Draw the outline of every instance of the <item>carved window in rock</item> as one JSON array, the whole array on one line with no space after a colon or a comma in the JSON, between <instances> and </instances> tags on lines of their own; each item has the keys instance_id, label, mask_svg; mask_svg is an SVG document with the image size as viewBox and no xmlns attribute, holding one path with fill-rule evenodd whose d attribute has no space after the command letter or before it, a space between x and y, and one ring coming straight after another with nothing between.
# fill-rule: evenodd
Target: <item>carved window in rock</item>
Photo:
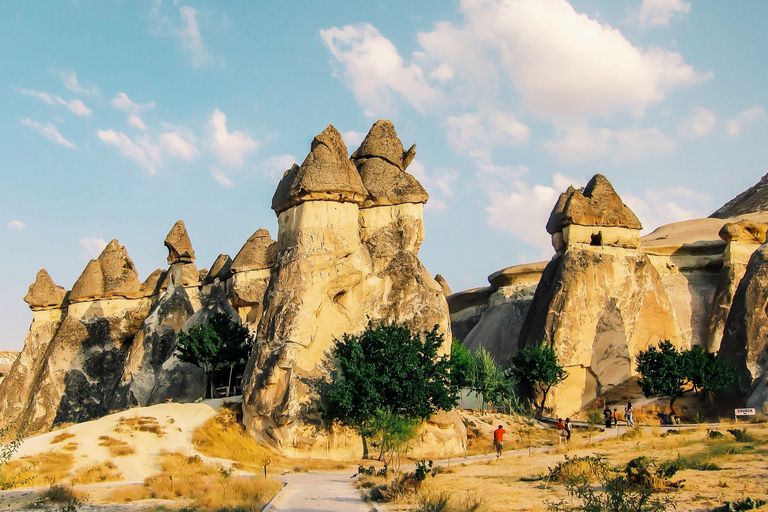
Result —
<instances>
[{"instance_id":1,"label":"carved window in rock","mask_svg":"<svg viewBox=\"0 0 768 512\"><path fill-rule=\"evenodd\" d=\"M602 246L603 244L603 239L602 232L600 231L592 234L591 237L590 245L593 246Z\"/></svg>"}]
</instances>

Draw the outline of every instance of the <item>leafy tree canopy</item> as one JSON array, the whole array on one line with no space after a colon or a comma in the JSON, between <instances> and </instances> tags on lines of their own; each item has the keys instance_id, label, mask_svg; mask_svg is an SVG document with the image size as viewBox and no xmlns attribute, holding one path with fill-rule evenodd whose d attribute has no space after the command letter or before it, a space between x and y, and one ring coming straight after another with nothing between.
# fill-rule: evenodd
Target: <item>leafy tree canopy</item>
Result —
<instances>
[{"instance_id":1,"label":"leafy tree canopy","mask_svg":"<svg viewBox=\"0 0 768 512\"><path fill-rule=\"evenodd\" d=\"M247 328L238 324L227 315L223 313L216 313L209 318L207 323L191 327L186 334L180 331L176 348L177 357L182 361L193 364L201 368L206 374L213 388L213 377L216 371L227 366L232 366L248 358L253 341L253 336Z\"/></svg>"},{"instance_id":2,"label":"leafy tree canopy","mask_svg":"<svg viewBox=\"0 0 768 512\"><path fill-rule=\"evenodd\" d=\"M559 363L553 349L545 343L537 345L530 345L518 350L513 359L514 371L518 378L527 383L534 391L538 391L540 398L538 402L534 397L534 404L536 408L536 415L540 417L544 410L547 396L551 388L565 380L567 373Z\"/></svg>"},{"instance_id":3,"label":"leafy tree canopy","mask_svg":"<svg viewBox=\"0 0 768 512\"><path fill-rule=\"evenodd\" d=\"M438 410L450 410L457 403L456 388L452 385L448 357L437 355L444 339L435 326L431 331L413 333L404 325L374 325L370 322L365 331L359 335L344 334L341 340L336 340L336 345L332 353L332 362L335 367L330 382L321 392L325 417L329 424L336 420L358 430L364 440L370 436L374 418L381 417L382 411L409 419L425 419Z\"/></svg>"},{"instance_id":4,"label":"leafy tree canopy","mask_svg":"<svg viewBox=\"0 0 768 512\"><path fill-rule=\"evenodd\" d=\"M470 387L471 378L470 374L472 370L473 358L471 354L461 341L456 338L452 339L450 366L451 378L453 385L459 388L463 388Z\"/></svg>"},{"instance_id":5,"label":"leafy tree canopy","mask_svg":"<svg viewBox=\"0 0 768 512\"><path fill-rule=\"evenodd\" d=\"M698 394L699 389L711 392L724 388L733 380L733 371L726 363L716 358L716 354L707 352L700 347L696 347L686 351L678 351L669 340L659 341L658 347L652 346L646 350L639 353L636 359L636 369L641 375L640 383L643 393L648 397L670 397L670 410L674 413L674 401L691 390ZM690 389L685 389L690 385Z\"/></svg>"}]
</instances>

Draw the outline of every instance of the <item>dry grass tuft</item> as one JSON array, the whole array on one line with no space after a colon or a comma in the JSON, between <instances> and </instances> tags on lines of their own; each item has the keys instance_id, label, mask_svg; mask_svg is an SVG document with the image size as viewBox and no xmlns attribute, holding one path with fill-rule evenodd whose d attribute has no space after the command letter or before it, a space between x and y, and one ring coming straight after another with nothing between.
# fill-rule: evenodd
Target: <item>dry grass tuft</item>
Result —
<instances>
[{"instance_id":1,"label":"dry grass tuft","mask_svg":"<svg viewBox=\"0 0 768 512\"><path fill-rule=\"evenodd\" d=\"M0 474L7 481L17 483L10 488L19 487L29 487L49 485L60 482L68 478L75 459L71 453L53 452L47 452L33 456L28 456L8 462L0 468Z\"/></svg>"},{"instance_id":2,"label":"dry grass tuft","mask_svg":"<svg viewBox=\"0 0 768 512\"><path fill-rule=\"evenodd\" d=\"M107 447L112 457L126 456L135 453L135 449L126 442L104 435L103 435L98 438L100 441L99 446Z\"/></svg>"},{"instance_id":3,"label":"dry grass tuft","mask_svg":"<svg viewBox=\"0 0 768 512\"><path fill-rule=\"evenodd\" d=\"M114 429L115 432L119 432L132 431L152 433L162 438L165 433L155 417L141 416L139 417L131 417L133 418L120 417L117 425Z\"/></svg>"},{"instance_id":4,"label":"dry grass tuft","mask_svg":"<svg viewBox=\"0 0 768 512\"><path fill-rule=\"evenodd\" d=\"M106 462L96 463L78 469L75 474L75 481L79 484L83 484L96 483L108 481L117 481L122 479L122 475L115 464L110 461L104 461Z\"/></svg>"},{"instance_id":5,"label":"dry grass tuft","mask_svg":"<svg viewBox=\"0 0 768 512\"><path fill-rule=\"evenodd\" d=\"M192 499L196 507L211 508L218 510L229 510L258 511L275 496L283 484L274 480L255 477L241 477L231 476L231 470L204 462L200 456L188 456L178 453L166 453L161 456L161 472L147 478L143 488L123 487L111 496L114 501L132 501L149 498L164 499Z\"/></svg>"},{"instance_id":6,"label":"dry grass tuft","mask_svg":"<svg viewBox=\"0 0 768 512\"><path fill-rule=\"evenodd\" d=\"M211 457L227 459L256 467L265 459L271 459L274 463L281 458L268 448L251 437L246 433L243 426L238 420L236 411L228 408L222 408L219 414L207 421L193 433L192 443L199 452Z\"/></svg>"},{"instance_id":7,"label":"dry grass tuft","mask_svg":"<svg viewBox=\"0 0 768 512\"><path fill-rule=\"evenodd\" d=\"M65 441L65 440L76 436L74 434L67 432L62 432L54 437L50 444L54 444Z\"/></svg>"},{"instance_id":8,"label":"dry grass tuft","mask_svg":"<svg viewBox=\"0 0 768 512\"><path fill-rule=\"evenodd\" d=\"M69 451L76 451L78 448L78 443L73 442L69 442L71 443L68 443L62 447L62 450Z\"/></svg>"}]
</instances>

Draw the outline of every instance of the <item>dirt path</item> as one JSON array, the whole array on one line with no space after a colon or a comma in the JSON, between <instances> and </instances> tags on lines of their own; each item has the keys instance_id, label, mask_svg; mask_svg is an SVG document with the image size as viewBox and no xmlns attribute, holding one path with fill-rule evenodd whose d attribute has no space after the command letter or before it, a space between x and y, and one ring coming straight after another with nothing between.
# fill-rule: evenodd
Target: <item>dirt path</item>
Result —
<instances>
[{"instance_id":1,"label":"dirt path","mask_svg":"<svg viewBox=\"0 0 768 512\"><path fill-rule=\"evenodd\" d=\"M342 471L288 474L279 478L287 485L274 500L265 508L263 512L370 512L374 510L373 506L362 499L360 491L354 486L354 481L351 477L355 474L355 470Z\"/></svg>"}]
</instances>

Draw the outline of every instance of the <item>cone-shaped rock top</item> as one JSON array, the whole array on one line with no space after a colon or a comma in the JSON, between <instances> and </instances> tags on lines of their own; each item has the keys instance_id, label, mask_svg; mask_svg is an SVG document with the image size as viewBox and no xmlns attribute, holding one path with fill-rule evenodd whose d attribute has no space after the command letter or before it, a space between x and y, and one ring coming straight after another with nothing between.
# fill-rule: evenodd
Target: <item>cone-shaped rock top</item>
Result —
<instances>
[{"instance_id":1,"label":"cone-shaped rock top","mask_svg":"<svg viewBox=\"0 0 768 512\"><path fill-rule=\"evenodd\" d=\"M105 248L98 259L89 261L85 269L73 286L69 296L70 303L102 297L119 296L132 296L139 291L141 284L135 267L124 246L120 245L114 238Z\"/></svg>"},{"instance_id":2,"label":"cone-shaped rock top","mask_svg":"<svg viewBox=\"0 0 768 512\"><path fill-rule=\"evenodd\" d=\"M274 264L274 257L275 243L271 238L269 231L261 227L248 239L231 263L231 272L241 272L249 270L257 270L269 268Z\"/></svg>"},{"instance_id":3,"label":"cone-shaped rock top","mask_svg":"<svg viewBox=\"0 0 768 512\"><path fill-rule=\"evenodd\" d=\"M379 120L372 127L359 148L353 153L351 158L360 173L363 184L369 193L362 207L391 205L407 203L426 203L429 196L419 182L405 170L415 156L415 145L405 152L391 121L385 120Z\"/></svg>"},{"instance_id":4,"label":"cone-shaped rock top","mask_svg":"<svg viewBox=\"0 0 768 512\"><path fill-rule=\"evenodd\" d=\"M368 194L355 167L349 159L347 149L341 136L333 125L329 125L323 132L315 136L312 142L310 152L300 167L295 165L285 173L272 199L272 209L278 214L305 201L320 200L340 202L350 202L361 204Z\"/></svg>"},{"instance_id":5,"label":"cone-shaped rock top","mask_svg":"<svg viewBox=\"0 0 768 512\"><path fill-rule=\"evenodd\" d=\"M623 227L633 229L642 229L641 224L633 212L623 202L605 176L597 173L589 182L583 191L569 187L567 191L561 194L553 210L547 223L547 231L551 234L561 231L564 227L574 224L588 226Z\"/></svg>"},{"instance_id":6,"label":"cone-shaped rock top","mask_svg":"<svg viewBox=\"0 0 768 512\"><path fill-rule=\"evenodd\" d=\"M167 260L169 265L176 263L193 263L195 259L195 254L193 249L186 229L183 220L178 220L170 230L164 242L169 252Z\"/></svg>"},{"instance_id":7,"label":"cone-shaped rock top","mask_svg":"<svg viewBox=\"0 0 768 512\"><path fill-rule=\"evenodd\" d=\"M224 281L231 277L231 266L233 261L227 254L220 254L216 259L204 279L202 280L203 284L207 284L211 283L217 278Z\"/></svg>"},{"instance_id":8,"label":"cone-shaped rock top","mask_svg":"<svg viewBox=\"0 0 768 512\"><path fill-rule=\"evenodd\" d=\"M30 285L27 293L23 300L28 303L31 308L36 308L57 307L61 305L66 295L66 290L62 287L55 284L45 269L41 269L36 276L36 281Z\"/></svg>"}]
</instances>

